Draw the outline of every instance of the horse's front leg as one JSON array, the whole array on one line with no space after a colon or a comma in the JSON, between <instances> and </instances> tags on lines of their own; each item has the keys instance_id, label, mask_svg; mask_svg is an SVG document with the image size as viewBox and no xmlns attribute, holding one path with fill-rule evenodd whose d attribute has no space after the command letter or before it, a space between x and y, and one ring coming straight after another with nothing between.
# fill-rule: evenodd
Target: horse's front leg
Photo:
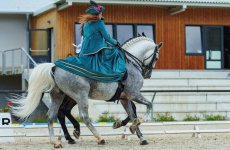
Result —
<instances>
[{"instance_id":1,"label":"horse's front leg","mask_svg":"<svg viewBox=\"0 0 230 150\"><path fill-rule=\"evenodd\" d=\"M78 121L72 116L71 112L67 112L69 113L66 113L66 116L70 121L72 123L74 127L73 135L74 135L76 139L79 139L80 135L80 125Z\"/></svg>"},{"instance_id":2,"label":"horse's front leg","mask_svg":"<svg viewBox=\"0 0 230 150\"><path fill-rule=\"evenodd\" d=\"M74 129L73 134L77 140L78 138L79 140L80 134L80 125L78 121L72 116L71 111L73 107L77 104L76 101L71 98L72 97L66 96L65 100L64 98L64 103L63 108L62 108L65 114L65 115L73 125L75 129Z\"/></svg>"},{"instance_id":3,"label":"horse's front leg","mask_svg":"<svg viewBox=\"0 0 230 150\"><path fill-rule=\"evenodd\" d=\"M125 120L119 121L114 122L113 127L113 129L116 129L121 127L122 126L126 126L130 120L129 116L128 114L127 118L123 119ZM135 115L137 118L136 107L135 105L134 102L131 101L131 104ZM128 99L124 99L122 100L126 100Z\"/></svg>"},{"instance_id":4,"label":"horse's front leg","mask_svg":"<svg viewBox=\"0 0 230 150\"><path fill-rule=\"evenodd\" d=\"M152 103L145 98L139 91L138 93L137 93L133 96L131 96L127 99L132 100L138 103L143 104L147 106L147 113L148 115L151 111L152 107Z\"/></svg>"},{"instance_id":5,"label":"horse's front leg","mask_svg":"<svg viewBox=\"0 0 230 150\"><path fill-rule=\"evenodd\" d=\"M78 102L79 114L80 116L83 120L85 124L93 134L96 137L97 141L98 144L103 145L105 144L105 140L104 139L103 140L101 136L96 129L92 124L89 118L88 111L88 95L86 94L83 98L82 95Z\"/></svg>"},{"instance_id":6,"label":"horse's front leg","mask_svg":"<svg viewBox=\"0 0 230 150\"><path fill-rule=\"evenodd\" d=\"M61 125L61 127L64 133L65 138L68 142L68 144L75 144L76 143L75 140L72 139L69 133L65 123L65 114L64 110L60 109L59 108L58 115L58 119Z\"/></svg>"},{"instance_id":7,"label":"horse's front leg","mask_svg":"<svg viewBox=\"0 0 230 150\"><path fill-rule=\"evenodd\" d=\"M135 114L132 106L131 101L127 100L121 100L121 102L128 115L132 122L132 124L130 128L130 129L133 134L133 130L136 130L137 135L140 140L140 144L143 145L149 144L148 143L144 138L138 126L140 125L140 121Z\"/></svg>"}]
</instances>

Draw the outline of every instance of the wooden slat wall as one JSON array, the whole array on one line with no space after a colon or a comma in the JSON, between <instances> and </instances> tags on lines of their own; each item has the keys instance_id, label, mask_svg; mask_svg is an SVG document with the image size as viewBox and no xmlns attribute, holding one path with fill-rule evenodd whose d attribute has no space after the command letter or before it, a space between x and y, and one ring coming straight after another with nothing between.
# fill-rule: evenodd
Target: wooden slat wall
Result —
<instances>
[{"instance_id":1,"label":"wooden slat wall","mask_svg":"<svg viewBox=\"0 0 230 150\"><path fill-rule=\"evenodd\" d=\"M103 14L107 23L146 23L155 25L156 37L156 44L163 40L164 45L160 53L160 58L157 64L157 69L204 69L204 56L191 56L185 55L185 25L225 25L230 26L230 9L218 8L189 8L184 12L180 13L176 15L170 15L166 7L140 6L111 5L110 5L106 7L105 13ZM56 18L55 24L52 24L55 29L56 35L56 54L55 56L57 59L66 57L69 52L73 54L74 50L72 43L74 43L74 25L78 20L79 15L84 13L84 12L88 5L79 5L79 4L68 8L61 11L57 11L57 10L47 13L44 15L34 18L33 27L40 28L44 27L47 23L46 19L52 19Z\"/></svg>"}]
</instances>

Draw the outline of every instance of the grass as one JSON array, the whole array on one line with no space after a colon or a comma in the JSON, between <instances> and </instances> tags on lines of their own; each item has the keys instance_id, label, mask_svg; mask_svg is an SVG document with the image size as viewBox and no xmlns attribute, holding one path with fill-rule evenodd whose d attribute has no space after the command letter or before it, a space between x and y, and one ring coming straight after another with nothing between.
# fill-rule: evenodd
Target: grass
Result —
<instances>
[{"instance_id":1,"label":"grass","mask_svg":"<svg viewBox=\"0 0 230 150\"><path fill-rule=\"evenodd\" d=\"M165 113L163 114L157 114L155 120L156 121L161 122L165 122L176 121L174 117L169 113Z\"/></svg>"},{"instance_id":2,"label":"grass","mask_svg":"<svg viewBox=\"0 0 230 150\"><path fill-rule=\"evenodd\" d=\"M102 115L100 115L97 121L100 122L114 122L119 120L119 119L114 117L113 115L109 115L109 113L107 112L103 112Z\"/></svg>"},{"instance_id":3,"label":"grass","mask_svg":"<svg viewBox=\"0 0 230 150\"><path fill-rule=\"evenodd\" d=\"M83 122L83 118L82 118L78 116L74 118L79 122ZM92 122L92 118L89 118L91 122Z\"/></svg>"},{"instance_id":4,"label":"grass","mask_svg":"<svg viewBox=\"0 0 230 150\"><path fill-rule=\"evenodd\" d=\"M36 123L47 123L47 118L45 117L35 117L37 118L33 118L31 122Z\"/></svg>"},{"instance_id":5,"label":"grass","mask_svg":"<svg viewBox=\"0 0 230 150\"><path fill-rule=\"evenodd\" d=\"M204 115L204 120L207 121L216 121L227 120L227 117L226 116L216 115Z\"/></svg>"},{"instance_id":6,"label":"grass","mask_svg":"<svg viewBox=\"0 0 230 150\"><path fill-rule=\"evenodd\" d=\"M201 119L195 115L196 116L186 115L186 118L183 119L183 121L199 121Z\"/></svg>"}]
</instances>

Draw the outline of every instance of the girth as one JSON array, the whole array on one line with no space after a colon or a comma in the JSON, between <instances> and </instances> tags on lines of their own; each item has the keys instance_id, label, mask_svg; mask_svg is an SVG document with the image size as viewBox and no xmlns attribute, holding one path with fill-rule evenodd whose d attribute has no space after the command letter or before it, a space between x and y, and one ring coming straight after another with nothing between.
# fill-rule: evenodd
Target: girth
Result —
<instances>
[{"instance_id":1,"label":"girth","mask_svg":"<svg viewBox=\"0 0 230 150\"><path fill-rule=\"evenodd\" d=\"M126 73L125 73L123 78L121 82L120 80L118 83L118 87L115 94L114 95L110 100L106 100L106 102L114 102L115 104L116 100L118 104L120 97L121 94L124 90L124 84L123 86L122 81L126 80L128 76L127 70Z\"/></svg>"}]
</instances>

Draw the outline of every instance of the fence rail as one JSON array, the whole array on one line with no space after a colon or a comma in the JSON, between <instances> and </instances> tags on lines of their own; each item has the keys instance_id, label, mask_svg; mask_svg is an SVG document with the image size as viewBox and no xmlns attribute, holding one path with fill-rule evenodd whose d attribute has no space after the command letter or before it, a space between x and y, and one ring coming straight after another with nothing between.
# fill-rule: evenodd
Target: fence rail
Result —
<instances>
[{"instance_id":1,"label":"fence rail","mask_svg":"<svg viewBox=\"0 0 230 150\"><path fill-rule=\"evenodd\" d=\"M151 130L149 131L143 131L143 134L147 135L158 134L192 134L193 137L201 137L201 133L230 133L230 128L228 129L205 129L200 130L198 126L209 125L230 125L230 121L200 121L196 122L165 122L143 123L141 126L145 127L150 126L160 126L164 127L171 126L190 125L194 126L193 129L189 130L167 130L163 128L162 130L158 131ZM48 132L47 134L41 133L43 134L37 133L27 133L27 130L38 130L43 128L47 128L47 125L39 126L35 124L36 125L22 125L6 127L2 126L0 127L0 131L8 129L13 130L20 129L21 133L12 132L14 133L4 134L0 134L0 137L47 137L49 136ZM145 93L153 93L152 101L153 105L154 99L157 93L170 92L195 92L193 93L202 92L230 92L230 90L143 90L140 92ZM130 138L129 135L131 135L130 130L129 132L129 127L130 123L125 127L124 131L117 132L113 131L114 132L101 133L105 136L122 135L126 137ZM11 93L26 93L26 91L14 90L16 91L0 90L0 93L6 93L4 92ZM108 124L93 124L97 127L108 127L112 128L112 123ZM55 128L59 128L59 132L54 136L62 136L60 125L57 125L53 127ZM92 134L84 134L83 132L82 136L92 136ZM152 108L151 119L153 119L153 114L154 110ZM72 124L68 124L67 126L71 128L72 128ZM86 126L82 124L81 127L86 127Z\"/></svg>"},{"instance_id":2,"label":"fence rail","mask_svg":"<svg viewBox=\"0 0 230 150\"><path fill-rule=\"evenodd\" d=\"M229 92L230 94L230 90L141 90L142 93L153 93L153 95L151 99L152 104L154 105L154 101L157 93L187 93L185 92L190 93L197 93L202 92L207 93L212 92L210 93L216 92L214 93L220 92L224 92L228 93ZM27 93L27 91L13 90L0 90L0 93ZM151 118L152 122L154 120L153 115L154 111L152 106L151 113Z\"/></svg>"},{"instance_id":3,"label":"fence rail","mask_svg":"<svg viewBox=\"0 0 230 150\"><path fill-rule=\"evenodd\" d=\"M230 133L230 129L208 129L204 130L204 129L200 130L198 126L205 125L230 125L230 121L200 121L198 122L171 122L145 123L141 124L141 127L145 127L150 126L152 127L157 126L166 127L171 126L186 125L190 125L194 126L194 128L190 130L168 130L164 129L156 131L150 130L149 131L145 130L142 132L144 135L163 134L192 134L193 137L198 136L196 137L201 137L201 133ZM27 130L36 130L40 130L44 128L48 129L48 125L47 124L43 125L38 125L34 124L36 125L19 125L9 126L3 127L5 126L0 126L0 131L3 130L15 130L20 129L19 133L15 132L11 134L1 134L0 137L49 137L49 134L43 133L27 133ZM120 135L127 136L131 135L131 134L128 128L132 124L128 123L125 127L123 131L119 131L107 132L102 133L103 136L109 136ZM102 123L104 124L97 123L92 124L96 127L104 127L102 128L108 127L112 128L112 123ZM61 133L61 126L59 125L54 125L54 128L59 129L59 132L54 135L56 136L63 136L63 133ZM83 136L93 136L91 133L89 134L84 133L80 135ZM67 124L68 129L69 128L73 128L72 124ZM86 128L85 124L81 124L81 128Z\"/></svg>"}]
</instances>

